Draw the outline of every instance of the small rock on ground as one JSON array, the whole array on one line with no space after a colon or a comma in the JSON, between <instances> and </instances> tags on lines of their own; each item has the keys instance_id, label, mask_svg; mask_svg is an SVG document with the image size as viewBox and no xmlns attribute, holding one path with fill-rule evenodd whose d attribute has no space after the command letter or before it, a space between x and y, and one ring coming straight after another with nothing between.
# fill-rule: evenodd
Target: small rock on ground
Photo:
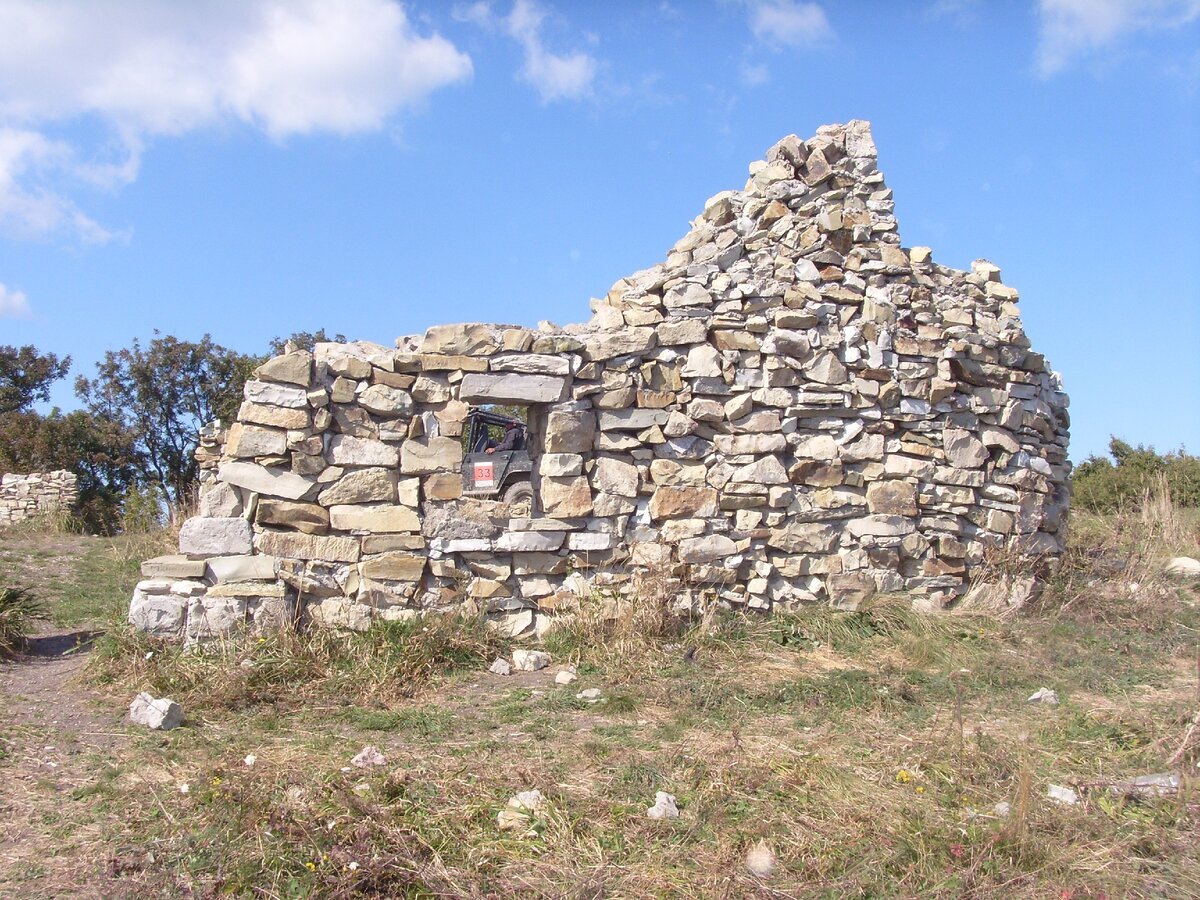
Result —
<instances>
[{"instance_id":1,"label":"small rock on ground","mask_svg":"<svg viewBox=\"0 0 1200 900\"><path fill-rule=\"evenodd\" d=\"M520 671L537 671L544 668L550 664L551 658L549 654L543 651L535 650L515 650L512 655L514 667Z\"/></svg>"},{"instance_id":2,"label":"small rock on ground","mask_svg":"<svg viewBox=\"0 0 1200 900\"><path fill-rule=\"evenodd\" d=\"M647 816L652 819L672 819L680 817L676 799L672 794L658 790L654 805L647 809Z\"/></svg>"},{"instance_id":3,"label":"small rock on ground","mask_svg":"<svg viewBox=\"0 0 1200 900\"><path fill-rule=\"evenodd\" d=\"M512 667L508 661L499 656L489 667L489 671L494 674L501 676L507 676L511 675Z\"/></svg>"},{"instance_id":4,"label":"small rock on ground","mask_svg":"<svg viewBox=\"0 0 1200 900\"><path fill-rule=\"evenodd\" d=\"M1200 561L1190 557L1177 557L1170 560L1166 565L1164 570L1166 574L1189 577L1200 577Z\"/></svg>"},{"instance_id":5,"label":"small rock on ground","mask_svg":"<svg viewBox=\"0 0 1200 900\"><path fill-rule=\"evenodd\" d=\"M1026 702L1033 702L1042 703L1048 705L1057 705L1059 701L1058 695L1054 690L1042 687L1028 698Z\"/></svg>"},{"instance_id":6,"label":"small rock on ground","mask_svg":"<svg viewBox=\"0 0 1200 900\"><path fill-rule=\"evenodd\" d=\"M367 745L351 761L352 765L359 768L365 768L371 766L382 766L387 764L386 759L378 749L371 745Z\"/></svg>"},{"instance_id":7,"label":"small rock on ground","mask_svg":"<svg viewBox=\"0 0 1200 900\"><path fill-rule=\"evenodd\" d=\"M568 670L564 670L557 673L555 677L556 684L561 685L569 685L577 679L577 675L572 671Z\"/></svg>"},{"instance_id":8,"label":"small rock on ground","mask_svg":"<svg viewBox=\"0 0 1200 900\"><path fill-rule=\"evenodd\" d=\"M1050 784L1047 788L1047 795L1051 800L1064 805L1076 805L1079 801L1079 796L1072 788L1055 784Z\"/></svg>"},{"instance_id":9,"label":"small rock on ground","mask_svg":"<svg viewBox=\"0 0 1200 900\"><path fill-rule=\"evenodd\" d=\"M497 825L502 830L513 830L524 828L529 824L531 817L540 813L545 808L545 799L539 790L533 789L528 791L520 792L508 800L506 807L497 814Z\"/></svg>"},{"instance_id":10,"label":"small rock on ground","mask_svg":"<svg viewBox=\"0 0 1200 900\"><path fill-rule=\"evenodd\" d=\"M751 874L759 878L769 878L773 872L776 860L774 853L764 840L760 840L750 847L746 854L745 863L746 867Z\"/></svg>"},{"instance_id":11,"label":"small rock on ground","mask_svg":"<svg viewBox=\"0 0 1200 900\"><path fill-rule=\"evenodd\" d=\"M590 702L599 702L601 698L601 691L597 688L589 688L575 694L576 699L584 700Z\"/></svg>"},{"instance_id":12,"label":"small rock on ground","mask_svg":"<svg viewBox=\"0 0 1200 900\"><path fill-rule=\"evenodd\" d=\"M150 693L142 692L131 702L129 709L130 718L136 724L140 724L156 730L170 730L182 724L183 714L182 707L174 701L167 698L156 699Z\"/></svg>"}]
</instances>

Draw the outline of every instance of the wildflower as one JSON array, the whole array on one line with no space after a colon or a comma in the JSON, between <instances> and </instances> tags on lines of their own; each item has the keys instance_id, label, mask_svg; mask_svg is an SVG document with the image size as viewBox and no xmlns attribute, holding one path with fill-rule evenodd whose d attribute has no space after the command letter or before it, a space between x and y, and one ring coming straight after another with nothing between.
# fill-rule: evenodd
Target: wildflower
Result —
<instances>
[{"instance_id":1,"label":"wildflower","mask_svg":"<svg viewBox=\"0 0 1200 900\"><path fill-rule=\"evenodd\" d=\"M309 861L305 863L305 868L311 872L315 872L316 865L313 861Z\"/></svg>"},{"instance_id":2,"label":"wildflower","mask_svg":"<svg viewBox=\"0 0 1200 900\"><path fill-rule=\"evenodd\" d=\"M210 780L213 787L218 786L222 783L222 779L219 777L214 777Z\"/></svg>"},{"instance_id":3,"label":"wildflower","mask_svg":"<svg viewBox=\"0 0 1200 900\"><path fill-rule=\"evenodd\" d=\"M190 785L187 783L183 783L179 785L179 790L181 794L188 794L190 791Z\"/></svg>"},{"instance_id":4,"label":"wildflower","mask_svg":"<svg viewBox=\"0 0 1200 900\"><path fill-rule=\"evenodd\" d=\"M350 871L355 871L359 868L359 864L355 861L351 861L348 866Z\"/></svg>"},{"instance_id":5,"label":"wildflower","mask_svg":"<svg viewBox=\"0 0 1200 900\"><path fill-rule=\"evenodd\" d=\"M900 769L895 774L894 779L897 783L906 784L912 780L912 775L907 769Z\"/></svg>"},{"instance_id":6,"label":"wildflower","mask_svg":"<svg viewBox=\"0 0 1200 900\"><path fill-rule=\"evenodd\" d=\"M253 767L257 760L256 754L248 754L244 759L244 764L248 767Z\"/></svg>"},{"instance_id":7,"label":"wildflower","mask_svg":"<svg viewBox=\"0 0 1200 900\"><path fill-rule=\"evenodd\" d=\"M925 790L924 786L918 786L915 788L915 792L919 794L924 794Z\"/></svg>"}]
</instances>

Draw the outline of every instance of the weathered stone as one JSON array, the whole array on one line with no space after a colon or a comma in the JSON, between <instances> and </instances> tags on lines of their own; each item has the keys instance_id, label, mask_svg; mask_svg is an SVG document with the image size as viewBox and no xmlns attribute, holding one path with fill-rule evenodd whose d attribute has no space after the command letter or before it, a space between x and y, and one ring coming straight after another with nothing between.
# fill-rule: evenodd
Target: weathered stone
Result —
<instances>
[{"instance_id":1,"label":"weathered stone","mask_svg":"<svg viewBox=\"0 0 1200 900\"><path fill-rule=\"evenodd\" d=\"M204 576L210 581L218 584L224 582L262 580L273 581L276 577L278 562L273 556L260 554L242 554L230 556L213 557L206 560Z\"/></svg>"},{"instance_id":2,"label":"weathered stone","mask_svg":"<svg viewBox=\"0 0 1200 900\"><path fill-rule=\"evenodd\" d=\"M128 622L136 629L154 636L169 639L180 639L182 635L186 619L187 601L183 597L146 592L140 583L134 592L128 613Z\"/></svg>"},{"instance_id":3,"label":"weathered stone","mask_svg":"<svg viewBox=\"0 0 1200 900\"><path fill-rule=\"evenodd\" d=\"M398 464L400 455L397 448L378 440L338 434L330 437L327 458L332 465L348 466L374 466L393 467Z\"/></svg>"},{"instance_id":4,"label":"weathered stone","mask_svg":"<svg viewBox=\"0 0 1200 900\"><path fill-rule=\"evenodd\" d=\"M304 409L308 404L308 392L302 387L284 385L271 382L249 380L245 382L243 391L245 399L254 403L296 409Z\"/></svg>"},{"instance_id":5,"label":"weathered stone","mask_svg":"<svg viewBox=\"0 0 1200 900\"><path fill-rule=\"evenodd\" d=\"M787 471L777 457L769 456L747 465L736 468L729 481L736 483L744 483L766 485L789 484L789 477Z\"/></svg>"},{"instance_id":6,"label":"weathered stone","mask_svg":"<svg viewBox=\"0 0 1200 900\"><path fill-rule=\"evenodd\" d=\"M589 453L593 448L596 426L595 414L587 410L553 410L547 418L545 445L545 453Z\"/></svg>"},{"instance_id":7,"label":"weathered stone","mask_svg":"<svg viewBox=\"0 0 1200 900\"><path fill-rule=\"evenodd\" d=\"M318 496L318 502L324 506L377 502L395 502L397 498L395 475L389 469L376 467L350 471L322 490Z\"/></svg>"},{"instance_id":8,"label":"weathered stone","mask_svg":"<svg viewBox=\"0 0 1200 900\"><path fill-rule=\"evenodd\" d=\"M426 564L426 557L416 553L393 552L363 560L360 567L363 577L374 580L416 582L420 580Z\"/></svg>"},{"instance_id":9,"label":"weathered stone","mask_svg":"<svg viewBox=\"0 0 1200 900\"><path fill-rule=\"evenodd\" d=\"M650 499L649 508L651 518L656 520L714 515L717 510L718 498L717 491L711 488L685 485L659 485Z\"/></svg>"},{"instance_id":10,"label":"weathered stone","mask_svg":"<svg viewBox=\"0 0 1200 900\"><path fill-rule=\"evenodd\" d=\"M782 527L771 530L767 541L768 545L789 553L827 553L835 550L838 544L838 530L833 526L821 524L790 521Z\"/></svg>"},{"instance_id":11,"label":"weathered stone","mask_svg":"<svg viewBox=\"0 0 1200 900\"><path fill-rule=\"evenodd\" d=\"M591 483L596 490L627 497L637 496L640 478L637 467L613 458L606 458L597 460L591 476Z\"/></svg>"},{"instance_id":12,"label":"weathered stone","mask_svg":"<svg viewBox=\"0 0 1200 900\"><path fill-rule=\"evenodd\" d=\"M172 730L183 723L183 710L179 704L167 698L156 699L150 693L140 692L130 704L129 711L130 719L135 724L143 725L155 730Z\"/></svg>"},{"instance_id":13,"label":"weathered stone","mask_svg":"<svg viewBox=\"0 0 1200 900\"><path fill-rule=\"evenodd\" d=\"M851 520L847 524L847 530L856 537L899 537L915 531L915 524L909 519L894 515L872 515L867 517Z\"/></svg>"},{"instance_id":14,"label":"weathered stone","mask_svg":"<svg viewBox=\"0 0 1200 900\"><path fill-rule=\"evenodd\" d=\"M964 430L947 427L943 433L943 445L947 460L953 468L972 468L983 465L989 458L986 447L968 432Z\"/></svg>"},{"instance_id":15,"label":"weathered stone","mask_svg":"<svg viewBox=\"0 0 1200 900\"><path fill-rule=\"evenodd\" d=\"M524 532L508 532L499 536L494 542L494 549L496 553L515 552L550 552L557 551L564 543L567 534L563 532L522 531Z\"/></svg>"},{"instance_id":16,"label":"weathered stone","mask_svg":"<svg viewBox=\"0 0 1200 900\"><path fill-rule=\"evenodd\" d=\"M686 563L703 563L722 560L736 553L736 543L727 536L714 534L700 537L684 539L678 545L679 561Z\"/></svg>"},{"instance_id":17,"label":"weathered stone","mask_svg":"<svg viewBox=\"0 0 1200 900\"><path fill-rule=\"evenodd\" d=\"M424 494L427 500L440 501L459 499L463 493L463 477L461 472L439 472L429 475L424 481Z\"/></svg>"},{"instance_id":18,"label":"weathered stone","mask_svg":"<svg viewBox=\"0 0 1200 900\"><path fill-rule=\"evenodd\" d=\"M420 532L421 523L415 509L399 505L383 504L381 505L334 505L329 508L329 520L333 528L339 530L385 533L398 532Z\"/></svg>"},{"instance_id":19,"label":"weathered stone","mask_svg":"<svg viewBox=\"0 0 1200 900\"><path fill-rule=\"evenodd\" d=\"M574 477L556 478L542 477L540 484L540 498L543 511L548 515L569 518L588 516L592 510L592 497L588 479L582 475Z\"/></svg>"},{"instance_id":20,"label":"weathered stone","mask_svg":"<svg viewBox=\"0 0 1200 900\"><path fill-rule=\"evenodd\" d=\"M305 349L273 357L254 371L255 378L267 381L280 382L306 387L310 384L313 361L313 355Z\"/></svg>"},{"instance_id":21,"label":"weathered stone","mask_svg":"<svg viewBox=\"0 0 1200 900\"><path fill-rule=\"evenodd\" d=\"M854 611L875 594L877 587L873 578L860 573L845 573L827 576L826 584L832 606L843 611Z\"/></svg>"},{"instance_id":22,"label":"weathered stone","mask_svg":"<svg viewBox=\"0 0 1200 900\"><path fill-rule=\"evenodd\" d=\"M251 551L251 540L252 536L250 524L242 518L210 518L194 517L187 520L180 529L179 540L180 553L192 557L202 557L246 553Z\"/></svg>"},{"instance_id":23,"label":"weathered stone","mask_svg":"<svg viewBox=\"0 0 1200 900\"><path fill-rule=\"evenodd\" d=\"M219 478L224 482L260 494L294 500L300 500L316 490L317 484L308 478L279 469L265 467L255 463L231 460L222 462L218 468Z\"/></svg>"},{"instance_id":24,"label":"weathered stone","mask_svg":"<svg viewBox=\"0 0 1200 900\"><path fill-rule=\"evenodd\" d=\"M510 373L500 374L479 374L473 373L465 376L460 384L458 400L469 403L504 403L515 404L552 403L563 399L567 386L567 379L559 376Z\"/></svg>"},{"instance_id":25,"label":"weathered stone","mask_svg":"<svg viewBox=\"0 0 1200 900\"><path fill-rule=\"evenodd\" d=\"M328 531L330 523L328 513L321 505L268 498L261 498L255 509L255 521L259 524L289 527L310 534L320 534Z\"/></svg>"},{"instance_id":26,"label":"weathered stone","mask_svg":"<svg viewBox=\"0 0 1200 900\"><path fill-rule=\"evenodd\" d=\"M641 353L649 350L656 345L655 328L644 328L625 328L617 331L603 332L589 336L585 342L585 352L590 359L600 361L635 353Z\"/></svg>"},{"instance_id":27,"label":"weathered stone","mask_svg":"<svg viewBox=\"0 0 1200 900\"><path fill-rule=\"evenodd\" d=\"M317 536L277 531L262 531L255 539L256 549L261 553L281 558L312 560L321 560L331 562L357 562L360 555L360 546L357 538L333 536Z\"/></svg>"},{"instance_id":28,"label":"weathered stone","mask_svg":"<svg viewBox=\"0 0 1200 900\"><path fill-rule=\"evenodd\" d=\"M381 384L375 384L368 387L357 395L357 401L360 406L372 413L386 417L409 416L413 410L413 398L406 392L396 388Z\"/></svg>"},{"instance_id":29,"label":"weathered stone","mask_svg":"<svg viewBox=\"0 0 1200 900\"><path fill-rule=\"evenodd\" d=\"M903 481L890 480L871 483L867 488L866 497L868 508L871 513L887 514L905 516L916 516L918 512L916 500L917 496L916 486Z\"/></svg>"},{"instance_id":30,"label":"weathered stone","mask_svg":"<svg viewBox=\"0 0 1200 900\"><path fill-rule=\"evenodd\" d=\"M520 354L504 354L495 356L490 359L490 371L495 372L513 372L523 374L537 374L557 376L565 376L570 374L570 363L567 358L557 355L522 353Z\"/></svg>"},{"instance_id":31,"label":"weathered stone","mask_svg":"<svg viewBox=\"0 0 1200 900\"><path fill-rule=\"evenodd\" d=\"M583 467L583 457L577 454L559 453L545 453L538 460L539 471L542 475L556 477L578 475L582 473Z\"/></svg>"},{"instance_id":32,"label":"weathered stone","mask_svg":"<svg viewBox=\"0 0 1200 900\"><path fill-rule=\"evenodd\" d=\"M309 413L307 409L290 408L257 404L247 400L242 403L239 409L238 416L239 422L243 423L260 425L283 429L303 429L309 426Z\"/></svg>"},{"instance_id":33,"label":"weathered stone","mask_svg":"<svg viewBox=\"0 0 1200 900\"><path fill-rule=\"evenodd\" d=\"M142 576L147 579L162 578L180 578L185 579L203 577L205 570L205 562L201 560L193 560L184 554L159 556L145 561L141 564L140 569Z\"/></svg>"},{"instance_id":34,"label":"weathered stone","mask_svg":"<svg viewBox=\"0 0 1200 900\"><path fill-rule=\"evenodd\" d=\"M400 465L400 471L404 474L428 474L436 472L451 472L459 470L462 460L462 443L457 439L445 437L435 437L421 440L407 440L402 447Z\"/></svg>"},{"instance_id":35,"label":"weathered stone","mask_svg":"<svg viewBox=\"0 0 1200 900\"><path fill-rule=\"evenodd\" d=\"M420 347L420 353L425 354L457 355L468 356L477 355L486 356L496 352L500 346L500 339L493 326L477 324L451 324L431 327L426 333Z\"/></svg>"}]
</instances>

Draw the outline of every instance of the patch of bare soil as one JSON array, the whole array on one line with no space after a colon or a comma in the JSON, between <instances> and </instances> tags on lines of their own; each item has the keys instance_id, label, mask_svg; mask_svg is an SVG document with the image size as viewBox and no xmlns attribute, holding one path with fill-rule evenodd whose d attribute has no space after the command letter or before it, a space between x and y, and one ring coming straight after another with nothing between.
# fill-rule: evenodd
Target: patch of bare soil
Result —
<instances>
[{"instance_id":1,"label":"patch of bare soil","mask_svg":"<svg viewBox=\"0 0 1200 900\"><path fill-rule=\"evenodd\" d=\"M106 709L80 679L94 635L90 632L50 631L31 637L24 655L0 664L0 822L0 897L136 896L104 871L113 855L106 846L103 823L72 821L72 797L95 786L107 764L130 742L119 710Z\"/></svg>"}]
</instances>

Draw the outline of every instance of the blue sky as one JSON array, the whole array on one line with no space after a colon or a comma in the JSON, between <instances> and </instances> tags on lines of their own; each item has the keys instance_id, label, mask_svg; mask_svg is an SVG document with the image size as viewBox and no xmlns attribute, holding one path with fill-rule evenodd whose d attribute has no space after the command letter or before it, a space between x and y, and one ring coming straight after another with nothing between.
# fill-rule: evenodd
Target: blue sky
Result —
<instances>
[{"instance_id":1,"label":"blue sky","mask_svg":"<svg viewBox=\"0 0 1200 900\"><path fill-rule=\"evenodd\" d=\"M317 328L384 343L442 321L584 322L589 304L620 276L659 261L711 195L744 184L747 165L788 132L810 137L820 124L870 118L906 246L931 245L936 260L959 267L986 256L1020 292L1026 331L1064 377L1072 402L1074 459L1104 450L1110 433L1165 449L1200 446L1200 0L916 0L907 3L780 0L434 3L385 0L250 0L183 4L161 0L0 0L0 341L73 356L73 374L89 373L103 353L159 331L258 353L272 337ZM76 404L65 382L53 396L66 409Z\"/></svg>"}]
</instances>

